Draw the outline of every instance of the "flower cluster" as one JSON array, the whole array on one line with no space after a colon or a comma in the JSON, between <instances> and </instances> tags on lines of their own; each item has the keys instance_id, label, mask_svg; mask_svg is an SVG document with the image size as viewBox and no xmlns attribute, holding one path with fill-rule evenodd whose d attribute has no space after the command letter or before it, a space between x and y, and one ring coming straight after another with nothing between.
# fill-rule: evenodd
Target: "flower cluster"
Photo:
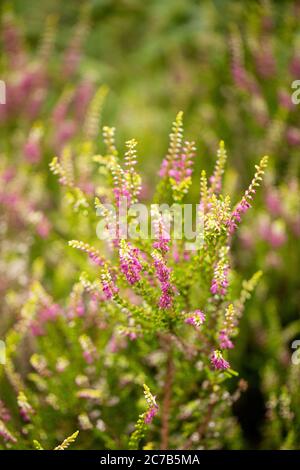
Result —
<instances>
[{"instance_id":1,"label":"flower cluster","mask_svg":"<svg viewBox=\"0 0 300 470\"><path fill-rule=\"evenodd\" d=\"M233 233L237 226L237 225L241 220L243 214L251 207L251 203L256 192L256 188L259 187L261 181L268 161L268 157L264 156L261 160L259 164L255 166L256 172L252 181L249 187L246 191L243 197L234 210L230 219L228 222L228 225L230 233Z\"/></svg>"},{"instance_id":2,"label":"flower cluster","mask_svg":"<svg viewBox=\"0 0 300 470\"><path fill-rule=\"evenodd\" d=\"M167 266L165 261L161 254L157 251L153 251L152 254L153 259L157 278L160 284L161 288L161 295L159 301L159 307L163 309L167 309L171 307L173 303L174 288L171 283L171 269Z\"/></svg>"},{"instance_id":3,"label":"flower cluster","mask_svg":"<svg viewBox=\"0 0 300 470\"><path fill-rule=\"evenodd\" d=\"M187 315L185 319L185 323L190 324L196 327L199 327L204 323L205 319L205 314L200 310L198 309L188 314Z\"/></svg>"},{"instance_id":4,"label":"flower cluster","mask_svg":"<svg viewBox=\"0 0 300 470\"><path fill-rule=\"evenodd\" d=\"M220 251L220 256L218 261L214 270L214 277L213 277L210 290L212 294L216 295L217 294L224 296L226 295L227 290L229 282L228 281L228 275L229 267L227 258L228 256L229 247L223 247Z\"/></svg>"},{"instance_id":5,"label":"flower cluster","mask_svg":"<svg viewBox=\"0 0 300 470\"><path fill-rule=\"evenodd\" d=\"M101 280L103 292L107 300L113 299L114 295L118 293L118 289L114 282L107 266L104 266L104 268L102 271L101 276Z\"/></svg>"},{"instance_id":6,"label":"flower cluster","mask_svg":"<svg viewBox=\"0 0 300 470\"><path fill-rule=\"evenodd\" d=\"M225 370L229 368L229 362L224 359L220 350L216 350L212 353L211 358L211 362L214 368L220 370Z\"/></svg>"},{"instance_id":7,"label":"flower cluster","mask_svg":"<svg viewBox=\"0 0 300 470\"><path fill-rule=\"evenodd\" d=\"M120 243L119 255L120 257L120 266L121 270L125 276L129 284L132 285L136 283L140 280L141 276L142 266L139 260L139 252L137 248L132 248L125 240L121 240Z\"/></svg>"}]
</instances>

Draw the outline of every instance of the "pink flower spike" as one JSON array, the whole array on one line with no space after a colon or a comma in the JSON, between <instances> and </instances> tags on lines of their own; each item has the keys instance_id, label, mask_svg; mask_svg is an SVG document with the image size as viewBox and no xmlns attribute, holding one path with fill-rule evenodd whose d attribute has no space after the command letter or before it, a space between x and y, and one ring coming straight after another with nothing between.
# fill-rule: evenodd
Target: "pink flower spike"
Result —
<instances>
[{"instance_id":1,"label":"pink flower spike","mask_svg":"<svg viewBox=\"0 0 300 470\"><path fill-rule=\"evenodd\" d=\"M151 215L153 219L153 228L155 236L155 240L153 244L153 248L159 250L163 255L167 253L170 248L169 243L170 245L170 235L169 230L168 223L164 215L159 212L155 209L152 209Z\"/></svg>"},{"instance_id":2,"label":"pink flower spike","mask_svg":"<svg viewBox=\"0 0 300 470\"><path fill-rule=\"evenodd\" d=\"M119 255L120 257L120 266L121 270L125 276L129 284L132 285L136 283L140 280L141 276L142 266L139 260L139 249L134 248L123 240L121 240L120 243Z\"/></svg>"},{"instance_id":3,"label":"pink flower spike","mask_svg":"<svg viewBox=\"0 0 300 470\"><path fill-rule=\"evenodd\" d=\"M110 273L107 268L106 266L105 269L101 274L101 280L103 292L104 294L106 299L109 300L113 298L118 292L119 291L112 278Z\"/></svg>"},{"instance_id":4,"label":"pink flower spike","mask_svg":"<svg viewBox=\"0 0 300 470\"><path fill-rule=\"evenodd\" d=\"M229 368L230 366L229 362L224 359L220 350L214 350L211 356L211 362L214 368L218 370L225 370Z\"/></svg>"},{"instance_id":5,"label":"pink flower spike","mask_svg":"<svg viewBox=\"0 0 300 470\"><path fill-rule=\"evenodd\" d=\"M166 264L164 259L160 253L155 251L151 254L154 259L154 264L157 278L161 286L161 296L159 302L159 308L166 309L171 307L173 303L174 288L172 285L170 280L171 276L171 270Z\"/></svg>"},{"instance_id":6,"label":"pink flower spike","mask_svg":"<svg viewBox=\"0 0 300 470\"><path fill-rule=\"evenodd\" d=\"M150 424L152 421L154 417L157 413L158 409L158 407L151 407L146 413L144 418L144 422L147 424Z\"/></svg>"},{"instance_id":7,"label":"pink flower spike","mask_svg":"<svg viewBox=\"0 0 300 470\"><path fill-rule=\"evenodd\" d=\"M228 335L225 330L222 330L219 335L219 340L220 348L223 349L232 349L234 346L232 342L229 338Z\"/></svg>"}]
</instances>

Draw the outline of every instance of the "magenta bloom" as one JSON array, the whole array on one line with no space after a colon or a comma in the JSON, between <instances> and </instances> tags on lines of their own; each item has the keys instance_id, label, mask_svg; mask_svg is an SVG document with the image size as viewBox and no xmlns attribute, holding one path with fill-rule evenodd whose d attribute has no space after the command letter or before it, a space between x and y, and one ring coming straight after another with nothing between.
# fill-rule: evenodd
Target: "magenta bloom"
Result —
<instances>
[{"instance_id":1,"label":"magenta bloom","mask_svg":"<svg viewBox=\"0 0 300 470\"><path fill-rule=\"evenodd\" d=\"M165 159L167 158L163 159L158 175L162 178L166 176L167 176L169 167L169 163L167 159Z\"/></svg>"},{"instance_id":2,"label":"magenta bloom","mask_svg":"<svg viewBox=\"0 0 300 470\"><path fill-rule=\"evenodd\" d=\"M159 307L163 309L166 309L171 307L173 303L173 300L169 290L165 289L165 291L163 291L159 301Z\"/></svg>"},{"instance_id":3,"label":"magenta bloom","mask_svg":"<svg viewBox=\"0 0 300 470\"><path fill-rule=\"evenodd\" d=\"M134 248L124 242L121 241L121 247L119 251L120 259L120 266L121 270L125 276L129 284L132 285L136 283L140 280L141 276L142 266L139 260L139 250L136 248Z\"/></svg>"},{"instance_id":4,"label":"magenta bloom","mask_svg":"<svg viewBox=\"0 0 300 470\"><path fill-rule=\"evenodd\" d=\"M58 316L60 312L60 308L58 304L53 304L51 305L46 307L41 311L39 316L40 318L43 322L50 321L55 321Z\"/></svg>"},{"instance_id":5,"label":"magenta bloom","mask_svg":"<svg viewBox=\"0 0 300 470\"><path fill-rule=\"evenodd\" d=\"M154 248L159 250L165 253L169 250L169 248L170 238L160 238L159 240L154 242L153 245Z\"/></svg>"},{"instance_id":6,"label":"magenta bloom","mask_svg":"<svg viewBox=\"0 0 300 470\"><path fill-rule=\"evenodd\" d=\"M24 408L20 408L20 415L24 422L30 422L30 414L29 416L27 409L23 407Z\"/></svg>"},{"instance_id":7,"label":"magenta bloom","mask_svg":"<svg viewBox=\"0 0 300 470\"><path fill-rule=\"evenodd\" d=\"M124 335L127 337L132 341L136 340L138 336L136 332L134 331L126 331L125 330Z\"/></svg>"},{"instance_id":8,"label":"magenta bloom","mask_svg":"<svg viewBox=\"0 0 300 470\"><path fill-rule=\"evenodd\" d=\"M213 352L211 356L211 362L214 368L218 370L225 370L229 368L230 366L229 362L224 359L222 355L221 351L217 350L213 351Z\"/></svg>"},{"instance_id":9,"label":"magenta bloom","mask_svg":"<svg viewBox=\"0 0 300 470\"><path fill-rule=\"evenodd\" d=\"M229 283L227 278L228 274L228 270L229 269L225 268L222 274L222 278L221 279L213 278L210 290L213 295L214 295L218 294L223 296L226 295L227 290Z\"/></svg>"},{"instance_id":10,"label":"magenta bloom","mask_svg":"<svg viewBox=\"0 0 300 470\"><path fill-rule=\"evenodd\" d=\"M241 217L251 206L249 202L244 198L243 198L241 202L237 205L236 209L233 211L231 219L228 221L229 233L233 233L237 227L237 223L241 221ZM255 189L251 191L255 192Z\"/></svg>"},{"instance_id":11,"label":"magenta bloom","mask_svg":"<svg viewBox=\"0 0 300 470\"><path fill-rule=\"evenodd\" d=\"M101 274L101 279L103 292L106 299L109 300L113 298L118 292L118 289L110 274L108 270L107 270Z\"/></svg>"},{"instance_id":12,"label":"magenta bloom","mask_svg":"<svg viewBox=\"0 0 300 470\"><path fill-rule=\"evenodd\" d=\"M192 167L193 161L192 159L194 155L186 150L186 148L184 148L182 153L180 154L178 159L177 160L173 162L173 166L169 171L169 176L174 179L177 183L179 183L188 177L191 176L193 171L191 167Z\"/></svg>"},{"instance_id":13,"label":"magenta bloom","mask_svg":"<svg viewBox=\"0 0 300 470\"><path fill-rule=\"evenodd\" d=\"M205 319L205 314L200 310L198 309L193 312L185 319L185 323L190 324L196 327L196 328L201 326L204 323Z\"/></svg>"},{"instance_id":14,"label":"magenta bloom","mask_svg":"<svg viewBox=\"0 0 300 470\"><path fill-rule=\"evenodd\" d=\"M118 290L113 284L103 280L102 285L103 292L107 300L110 300L118 291Z\"/></svg>"},{"instance_id":15,"label":"magenta bloom","mask_svg":"<svg viewBox=\"0 0 300 470\"><path fill-rule=\"evenodd\" d=\"M158 254L154 254L154 264L156 271L157 278L160 283L162 293L159 302L159 307L164 309L172 307L173 302L173 296L174 290L172 285L170 281L171 269L166 265L165 261L162 256Z\"/></svg>"},{"instance_id":16,"label":"magenta bloom","mask_svg":"<svg viewBox=\"0 0 300 470\"><path fill-rule=\"evenodd\" d=\"M144 422L147 424L150 424L152 421L154 417L157 413L158 409L158 407L153 406L147 411L144 418Z\"/></svg>"},{"instance_id":17,"label":"magenta bloom","mask_svg":"<svg viewBox=\"0 0 300 470\"><path fill-rule=\"evenodd\" d=\"M169 251L170 237L169 229L168 225L164 219L163 215L159 213L153 212L152 211L153 221L153 227L155 236L155 240L152 247L160 251L163 255L167 253Z\"/></svg>"},{"instance_id":18,"label":"magenta bloom","mask_svg":"<svg viewBox=\"0 0 300 470\"><path fill-rule=\"evenodd\" d=\"M81 300L80 302L78 302L75 309L76 313L79 317L83 316L85 312L84 304Z\"/></svg>"},{"instance_id":19,"label":"magenta bloom","mask_svg":"<svg viewBox=\"0 0 300 470\"><path fill-rule=\"evenodd\" d=\"M228 335L225 330L222 330L219 335L219 340L220 348L223 349L232 349L234 346L232 342L229 338Z\"/></svg>"},{"instance_id":20,"label":"magenta bloom","mask_svg":"<svg viewBox=\"0 0 300 470\"><path fill-rule=\"evenodd\" d=\"M92 364L94 362L94 358L92 352L88 350L87 350L83 352L83 356L85 360L87 363L88 364Z\"/></svg>"}]
</instances>

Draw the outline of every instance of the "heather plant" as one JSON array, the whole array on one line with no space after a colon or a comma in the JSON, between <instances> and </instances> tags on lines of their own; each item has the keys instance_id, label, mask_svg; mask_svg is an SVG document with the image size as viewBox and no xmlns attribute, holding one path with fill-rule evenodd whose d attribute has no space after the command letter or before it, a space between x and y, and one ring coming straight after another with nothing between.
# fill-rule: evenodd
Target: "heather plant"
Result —
<instances>
[{"instance_id":1,"label":"heather plant","mask_svg":"<svg viewBox=\"0 0 300 470\"><path fill-rule=\"evenodd\" d=\"M44 32L34 52L30 48L19 18L14 13L9 4L4 4L1 19L1 32L3 47L1 58L1 74L6 84L7 103L0 108L1 131L1 161L0 165L1 179L0 201L1 205L1 241L0 245L1 257L1 290L5 296L5 304L2 317L4 325L13 318L13 312L19 308L24 300L24 290L32 280L47 277L47 282L55 288L60 281L60 276L67 275L54 267L63 247L58 243L66 228L60 226L56 213L59 204L57 200L55 183L49 177L49 162L52 156L53 149L59 150L72 141L80 141L82 166L93 140L101 110L103 99L107 91L105 87L95 88L95 80L81 73L80 66L82 50L82 44L88 29L88 11L83 7L72 33L72 39L62 52L57 52L58 22L57 16L51 15L45 19ZM85 164L80 185L87 185L88 168ZM46 249L46 242L55 242L51 256Z\"/></svg>"},{"instance_id":2,"label":"heather plant","mask_svg":"<svg viewBox=\"0 0 300 470\"><path fill-rule=\"evenodd\" d=\"M3 397L2 435L5 446L21 448L54 448L77 428L81 430L77 443L82 448L202 448L237 447L241 445L238 425L232 413L232 406L246 386L231 363L229 352L237 342L239 325L247 300L255 288L261 273L254 273L250 279L241 283L235 271L231 251L232 240L244 214L250 208L267 164L267 157L263 157L248 188L233 206L228 195L222 193L222 181L227 155L224 143L220 142L214 173L208 180L204 169L201 174L197 210L200 214L201 243L190 246L184 238L176 238L173 229L166 230L166 218L157 205L152 208L154 237L132 239L122 232L118 213L123 198L131 206L139 200L142 189L141 178L137 172L138 146L135 140L128 140L123 163L114 143L114 128L103 127L103 137L106 153L92 157L100 169L94 197L84 192L70 175L76 173L76 160L66 159L65 151L49 165L63 186L72 193L75 211L83 211L88 219L95 203L108 228L113 221L117 229L114 237L91 243L87 240L71 240L68 245L85 253L90 262L81 274L65 304L56 304L39 283L33 284L18 321L6 334L7 358L3 370L2 389L7 391ZM183 207L188 197L196 151L195 143L184 140L182 113L178 113L171 132L169 149L160 169L160 180L153 198L158 203L176 203ZM113 215L107 208L108 200L117 211ZM132 214L125 214L128 223Z\"/></svg>"},{"instance_id":3,"label":"heather plant","mask_svg":"<svg viewBox=\"0 0 300 470\"><path fill-rule=\"evenodd\" d=\"M0 72L7 85L7 106L0 106L1 135L0 246L0 340L5 340L6 366L0 365L0 440L3 448L146 448L299 448L298 378L300 365L292 363L293 342L300 338L298 279L299 249L299 106L291 101L293 80L299 79L297 2L210 2L179 1L127 2L85 2L80 12L75 2L59 4L15 2L17 18L6 3L2 12L2 50ZM248 190L242 195L257 154L271 154L268 173L250 211L254 192L267 162L263 159ZM197 136L197 143L183 139L182 113L178 114L171 133L169 148L162 163L158 156L165 152L170 115L184 108L187 134ZM185 236L183 220L177 237L179 215L192 206L191 228L195 241ZM228 163L224 144L220 142L216 164L212 157L221 135L231 152ZM104 126L102 140L99 134L102 110L104 122L115 122L119 130ZM99 76L112 90L103 108L107 87L98 87ZM123 235L127 224L136 236ZM146 218L135 222L138 208ZM130 209L124 220L123 205ZM157 203L172 208L171 214ZM248 299L259 280L254 296Z\"/></svg>"}]
</instances>

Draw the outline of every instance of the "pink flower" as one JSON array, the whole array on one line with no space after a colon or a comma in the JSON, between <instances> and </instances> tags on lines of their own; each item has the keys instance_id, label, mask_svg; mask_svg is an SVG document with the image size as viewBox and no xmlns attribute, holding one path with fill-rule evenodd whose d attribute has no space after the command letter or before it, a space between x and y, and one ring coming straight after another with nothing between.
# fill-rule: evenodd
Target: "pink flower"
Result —
<instances>
[{"instance_id":1,"label":"pink flower","mask_svg":"<svg viewBox=\"0 0 300 470\"><path fill-rule=\"evenodd\" d=\"M223 296L226 295L228 286L229 285L227 277L228 275L228 268L226 267L223 271L221 280L219 277L220 277L219 275L217 279L216 277L213 278L210 290L213 295L214 295L218 294Z\"/></svg>"},{"instance_id":2,"label":"pink flower","mask_svg":"<svg viewBox=\"0 0 300 470\"><path fill-rule=\"evenodd\" d=\"M130 339L132 341L136 340L138 336L137 335L135 331L124 331L124 335Z\"/></svg>"},{"instance_id":3,"label":"pink flower","mask_svg":"<svg viewBox=\"0 0 300 470\"><path fill-rule=\"evenodd\" d=\"M249 202L244 198L242 200L237 206L233 212L231 217L229 221L227 223L229 229L229 233L233 233L237 227L237 223L241 221L241 217L251 206Z\"/></svg>"},{"instance_id":4,"label":"pink flower","mask_svg":"<svg viewBox=\"0 0 300 470\"><path fill-rule=\"evenodd\" d=\"M200 327L204 322L205 320L205 314L200 310L198 309L193 312L185 319L185 323L190 324L196 327Z\"/></svg>"},{"instance_id":5,"label":"pink flower","mask_svg":"<svg viewBox=\"0 0 300 470\"><path fill-rule=\"evenodd\" d=\"M111 299L118 293L118 289L110 274L108 270L106 269L101 275L101 279L103 292L107 300Z\"/></svg>"},{"instance_id":6,"label":"pink flower","mask_svg":"<svg viewBox=\"0 0 300 470\"><path fill-rule=\"evenodd\" d=\"M173 299L174 289L170 281L171 269L167 267L165 261L161 255L157 253L153 253L154 264L156 271L157 278L160 283L162 293L159 302L159 307L165 309L170 308L173 303Z\"/></svg>"},{"instance_id":7,"label":"pink flower","mask_svg":"<svg viewBox=\"0 0 300 470\"><path fill-rule=\"evenodd\" d=\"M140 280L141 276L142 266L139 260L139 250L132 247L123 240L121 240L119 253L120 257L120 264L121 270L125 276L129 284L132 285L136 283Z\"/></svg>"},{"instance_id":8,"label":"pink flower","mask_svg":"<svg viewBox=\"0 0 300 470\"><path fill-rule=\"evenodd\" d=\"M48 307L46 307L41 311L39 316L42 321L45 322L50 320L52 321L56 319L58 317L60 309L58 304L53 304Z\"/></svg>"},{"instance_id":9,"label":"pink flower","mask_svg":"<svg viewBox=\"0 0 300 470\"><path fill-rule=\"evenodd\" d=\"M103 288L103 291L105 296L107 300L111 299L114 295L114 294L118 292L118 291L114 286L109 283L104 281L102 284Z\"/></svg>"},{"instance_id":10,"label":"pink flower","mask_svg":"<svg viewBox=\"0 0 300 470\"><path fill-rule=\"evenodd\" d=\"M220 348L223 349L232 349L234 346L232 342L229 338L228 335L225 330L222 330L219 335L219 340Z\"/></svg>"},{"instance_id":11,"label":"pink flower","mask_svg":"<svg viewBox=\"0 0 300 470\"><path fill-rule=\"evenodd\" d=\"M169 251L170 247L169 248L170 240L170 234L169 219L162 213L155 209L152 209L151 213L153 229L155 237L155 240L152 247L158 250L164 255Z\"/></svg>"},{"instance_id":12,"label":"pink flower","mask_svg":"<svg viewBox=\"0 0 300 470\"><path fill-rule=\"evenodd\" d=\"M76 306L75 310L78 317L79 317L83 316L85 312L84 304L81 300Z\"/></svg>"},{"instance_id":13,"label":"pink flower","mask_svg":"<svg viewBox=\"0 0 300 470\"><path fill-rule=\"evenodd\" d=\"M173 299L168 289L163 290L163 287L162 289L163 291L159 301L159 307L163 309L167 309L171 307L173 303Z\"/></svg>"},{"instance_id":14,"label":"pink flower","mask_svg":"<svg viewBox=\"0 0 300 470\"><path fill-rule=\"evenodd\" d=\"M24 422L30 422L30 417L26 409L24 408L20 408L20 415Z\"/></svg>"},{"instance_id":15,"label":"pink flower","mask_svg":"<svg viewBox=\"0 0 300 470\"><path fill-rule=\"evenodd\" d=\"M194 142L185 141L182 149L181 146L181 134L177 135L177 143L173 143L174 147L171 153L162 163L159 173L162 178L169 177L169 181L175 201L180 201L188 191L188 189L191 183L191 176L193 172L192 168L196 149ZM173 140L174 134L172 138Z\"/></svg>"},{"instance_id":16,"label":"pink flower","mask_svg":"<svg viewBox=\"0 0 300 470\"><path fill-rule=\"evenodd\" d=\"M122 187L118 187L113 189L115 196L116 200L116 204L117 208L119 208L122 202L127 202L129 205L131 198L130 193L127 188L125 182Z\"/></svg>"},{"instance_id":17,"label":"pink flower","mask_svg":"<svg viewBox=\"0 0 300 470\"><path fill-rule=\"evenodd\" d=\"M220 370L225 370L229 368L230 366L229 362L224 359L220 350L214 350L211 356L211 362L214 368Z\"/></svg>"},{"instance_id":18,"label":"pink flower","mask_svg":"<svg viewBox=\"0 0 300 470\"><path fill-rule=\"evenodd\" d=\"M102 258L101 258L95 253L89 253L89 257L93 262L94 263L99 266L103 266L104 263Z\"/></svg>"},{"instance_id":19,"label":"pink flower","mask_svg":"<svg viewBox=\"0 0 300 470\"><path fill-rule=\"evenodd\" d=\"M87 363L88 364L92 364L94 360L94 358L90 351L84 351L83 354L83 356L85 360Z\"/></svg>"},{"instance_id":20,"label":"pink flower","mask_svg":"<svg viewBox=\"0 0 300 470\"><path fill-rule=\"evenodd\" d=\"M169 249L170 238L160 238L159 240L154 242L153 245L154 248L166 253Z\"/></svg>"},{"instance_id":21,"label":"pink flower","mask_svg":"<svg viewBox=\"0 0 300 470\"><path fill-rule=\"evenodd\" d=\"M158 409L158 406L153 406L146 412L144 417L144 421L146 424L150 424L152 421L154 417L157 413Z\"/></svg>"}]
</instances>

